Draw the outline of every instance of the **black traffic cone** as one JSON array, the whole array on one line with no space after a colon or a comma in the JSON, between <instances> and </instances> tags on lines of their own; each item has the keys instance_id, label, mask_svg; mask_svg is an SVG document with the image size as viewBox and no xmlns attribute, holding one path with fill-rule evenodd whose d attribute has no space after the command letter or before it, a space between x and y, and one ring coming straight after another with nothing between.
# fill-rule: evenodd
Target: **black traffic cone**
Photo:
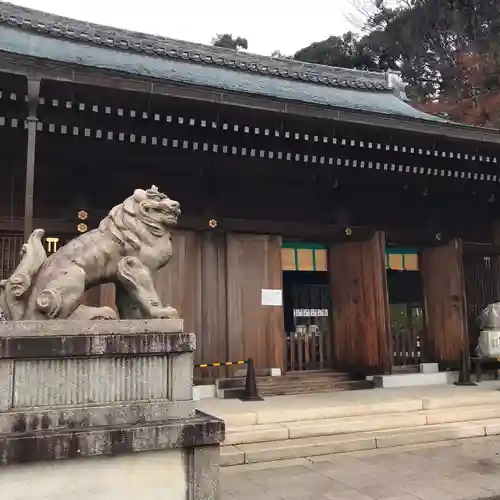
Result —
<instances>
[{"instance_id":1,"label":"black traffic cone","mask_svg":"<svg viewBox=\"0 0 500 500\"><path fill-rule=\"evenodd\" d=\"M244 392L240 400L245 401L259 401L264 400L258 394L255 371L252 358L249 358L247 362L247 371L246 376L245 387Z\"/></svg>"}]
</instances>

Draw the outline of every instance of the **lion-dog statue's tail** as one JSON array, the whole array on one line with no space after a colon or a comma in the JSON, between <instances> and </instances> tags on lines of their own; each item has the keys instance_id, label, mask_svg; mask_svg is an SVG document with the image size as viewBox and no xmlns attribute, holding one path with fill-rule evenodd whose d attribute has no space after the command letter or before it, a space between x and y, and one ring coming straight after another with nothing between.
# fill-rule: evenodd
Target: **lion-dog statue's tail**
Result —
<instances>
[{"instance_id":1,"label":"lion-dog statue's tail","mask_svg":"<svg viewBox=\"0 0 500 500\"><path fill-rule=\"evenodd\" d=\"M0 281L0 307L8 320L13 321L23 319L25 315L27 304L25 297L30 290L34 279L41 267L47 259L47 255L43 246L42 241L44 234L44 230L40 229L36 229L29 238L26 244L23 245L21 251L21 261L15 271L10 278Z\"/></svg>"}]
</instances>

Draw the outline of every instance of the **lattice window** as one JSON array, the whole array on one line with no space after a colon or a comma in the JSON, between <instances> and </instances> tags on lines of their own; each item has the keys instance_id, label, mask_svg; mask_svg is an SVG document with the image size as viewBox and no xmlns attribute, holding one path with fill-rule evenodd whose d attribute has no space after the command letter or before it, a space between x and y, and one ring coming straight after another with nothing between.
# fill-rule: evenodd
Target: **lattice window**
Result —
<instances>
[{"instance_id":1,"label":"lattice window","mask_svg":"<svg viewBox=\"0 0 500 500\"><path fill-rule=\"evenodd\" d=\"M15 270L20 260L20 253L23 242L23 237L19 234L0 235L0 279L7 279Z\"/></svg>"}]
</instances>

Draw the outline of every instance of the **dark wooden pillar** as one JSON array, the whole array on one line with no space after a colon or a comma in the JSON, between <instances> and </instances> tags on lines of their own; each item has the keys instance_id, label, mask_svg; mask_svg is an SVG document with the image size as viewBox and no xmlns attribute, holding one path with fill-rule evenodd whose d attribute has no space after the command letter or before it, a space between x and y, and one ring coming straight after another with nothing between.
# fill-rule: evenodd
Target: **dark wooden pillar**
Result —
<instances>
[{"instance_id":1,"label":"dark wooden pillar","mask_svg":"<svg viewBox=\"0 0 500 500\"><path fill-rule=\"evenodd\" d=\"M466 338L467 327L466 323L465 298L463 271L462 244L460 239L454 239L448 243L443 245L425 249L422 253L421 271L426 325L426 332L423 346L426 357L429 361L439 362L443 367L458 368L462 349L468 349Z\"/></svg>"},{"instance_id":2,"label":"dark wooden pillar","mask_svg":"<svg viewBox=\"0 0 500 500\"><path fill-rule=\"evenodd\" d=\"M37 114L41 82L40 78L36 78L28 77L27 86L28 84L28 114L27 118L28 132L26 166L25 193L24 233L24 239L27 240L33 230L33 214L34 192L35 162L36 136L38 119Z\"/></svg>"},{"instance_id":3,"label":"dark wooden pillar","mask_svg":"<svg viewBox=\"0 0 500 500\"><path fill-rule=\"evenodd\" d=\"M385 233L377 231L370 240L359 242L345 242L332 245L330 249L330 264L329 268L332 293L333 325L333 344L335 369L361 375L389 373L391 369L391 343L385 253Z\"/></svg>"}]
</instances>

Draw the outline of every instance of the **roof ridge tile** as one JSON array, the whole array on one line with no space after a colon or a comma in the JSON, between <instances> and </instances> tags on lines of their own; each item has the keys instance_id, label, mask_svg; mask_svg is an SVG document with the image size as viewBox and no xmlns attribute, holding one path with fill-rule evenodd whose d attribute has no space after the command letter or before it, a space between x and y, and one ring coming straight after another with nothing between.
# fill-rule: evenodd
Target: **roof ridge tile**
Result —
<instances>
[{"instance_id":1,"label":"roof ridge tile","mask_svg":"<svg viewBox=\"0 0 500 500\"><path fill-rule=\"evenodd\" d=\"M300 80L320 85L374 91L391 91L384 73L380 73L325 66L286 59L280 59L188 42L81 21L27 8L0 1L0 25L5 24L27 31L33 31L56 38L65 38L72 41L149 54L164 58L187 60L197 63L223 66L238 71L257 73L274 77Z\"/></svg>"}]
</instances>

